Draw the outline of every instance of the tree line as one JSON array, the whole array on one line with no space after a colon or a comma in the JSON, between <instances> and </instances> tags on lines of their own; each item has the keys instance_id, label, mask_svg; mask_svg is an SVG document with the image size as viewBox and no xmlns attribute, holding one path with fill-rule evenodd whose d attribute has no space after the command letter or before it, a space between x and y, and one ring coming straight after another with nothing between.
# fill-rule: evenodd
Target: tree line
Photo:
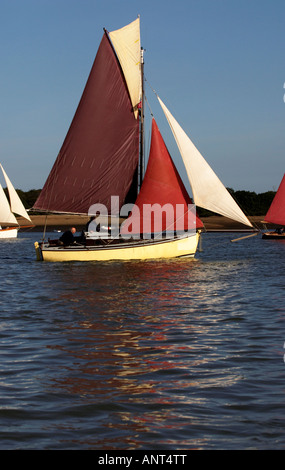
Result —
<instances>
[{"instance_id":1,"label":"tree line","mask_svg":"<svg viewBox=\"0 0 285 470\"><path fill-rule=\"evenodd\" d=\"M276 192L272 191L268 191L263 193L256 193L251 191L241 190L236 191L231 188L227 188L233 198L237 203L246 215L251 216L264 216L267 212L271 204ZM204 217L211 215L209 211L199 208L199 216Z\"/></svg>"},{"instance_id":2,"label":"tree line","mask_svg":"<svg viewBox=\"0 0 285 470\"><path fill-rule=\"evenodd\" d=\"M254 216L262 216L266 214L273 199L276 193L277 192L272 191L268 191L263 193L258 194L254 192L242 190L235 191L231 188L227 188L230 193L235 200L241 208L247 215ZM41 189L33 189L28 191L24 191L17 189L17 192L24 205L26 209L32 208L35 202L41 191ZM199 208L199 216L204 217L211 215L211 212L201 208ZM5 187L5 193L7 190Z\"/></svg>"}]
</instances>

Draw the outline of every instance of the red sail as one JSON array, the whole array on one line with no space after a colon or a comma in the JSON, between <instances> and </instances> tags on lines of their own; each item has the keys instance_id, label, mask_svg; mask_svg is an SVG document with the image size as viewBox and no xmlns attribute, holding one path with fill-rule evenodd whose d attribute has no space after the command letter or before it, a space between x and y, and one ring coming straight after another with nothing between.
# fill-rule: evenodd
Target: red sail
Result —
<instances>
[{"instance_id":1,"label":"red sail","mask_svg":"<svg viewBox=\"0 0 285 470\"><path fill-rule=\"evenodd\" d=\"M150 153L147 168L142 187L135 204L136 208L132 212L131 216L126 221L120 232L124 234L131 233L156 233L155 215L151 215L150 221L146 221L146 213L145 209L146 205L152 205L159 204L161 207L169 205L171 211L174 210L174 223L170 224L166 214L162 217L161 230L165 231L182 230L186 231L192 229L204 227L202 221L190 211L188 207L192 202L176 169L158 128L154 118L152 124L152 133ZM147 218L149 214L147 211Z\"/></svg>"},{"instance_id":2,"label":"red sail","mask_svg":"<svg viewBox=\"0 0 285 470\"><path fill-rule=\"evenodd\" d=\"M61 149L42 191L34 206L34 209L58 212L87 213L90 206L97 203L104 204L110 211L111 203L111 195L118 196L122 205L132 182L133 177L138 164L139 142L139 123L135 118L123 74L106 32L103 37L81 99L70 127Z\"/></svg>"},{"instance_id":3,"label":"red sail","mask_svg":"<svg viewBox=\"0 0 285 470\"><path fill-rule=\"evenodd\" d=\"M280 225L284 225L285 227L285 173L284 175L277 192L265 217L265 221L270 222L274 224Z\"/></svg>"}]
</instances>

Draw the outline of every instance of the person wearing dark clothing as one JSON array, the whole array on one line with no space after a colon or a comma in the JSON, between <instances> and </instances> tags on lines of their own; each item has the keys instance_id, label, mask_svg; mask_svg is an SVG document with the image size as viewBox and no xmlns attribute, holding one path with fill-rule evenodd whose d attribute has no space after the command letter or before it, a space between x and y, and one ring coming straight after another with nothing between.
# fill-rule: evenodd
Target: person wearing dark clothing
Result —
<instances>
[{"instance_id":1,"label":"person wearing dark clothing","mask_svg":"<svg viewBox=\"0 0 285 470\"><path fill-rule=\"evenodd\" d=\"M59 241L61 245L67 246L73 244L75 241L74 235L76 231L76 229L77 228L73 227L69 230L68 230L65 232L63 234L60 238Z\"/></svg>"}]
</instances>

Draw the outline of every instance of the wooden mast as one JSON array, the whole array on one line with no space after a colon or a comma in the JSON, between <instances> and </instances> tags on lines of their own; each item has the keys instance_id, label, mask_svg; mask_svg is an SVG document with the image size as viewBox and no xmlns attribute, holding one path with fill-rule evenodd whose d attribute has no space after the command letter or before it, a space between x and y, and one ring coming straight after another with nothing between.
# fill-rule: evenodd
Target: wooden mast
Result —
<instances>
[{"instance_id":1,"label":"wooden mast","mask_svg":"<svg viewBox=\"0 0 285 470\"><path fill-rule=\"evenodd\" d=\"M139 190L141 189L144 173L144 51L142 47L141 49L141 77L142 95L141 99L140 120L140 145L139 166L139 177L138 182Z\"/></svg>"}]
</instances>

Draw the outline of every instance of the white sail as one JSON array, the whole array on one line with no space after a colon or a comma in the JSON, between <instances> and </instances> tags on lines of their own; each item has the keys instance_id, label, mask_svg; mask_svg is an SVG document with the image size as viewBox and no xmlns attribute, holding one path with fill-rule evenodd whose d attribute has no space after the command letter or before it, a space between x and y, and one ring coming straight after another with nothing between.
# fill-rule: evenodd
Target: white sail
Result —
<instances>
[{"instance_id":1,"label":"white sail","mask_svg":"<svg viewBox=\"0 0 285 470\"><path fill-rule=\"evenodd\" d=\"M135 114L137 117L137 107L141 99L141 84L140 61L140 21L138 17L137 19L125 27L109 33L113 45L125 76L127 84Z\"/></svg>"},{"instance_id":2,"label":"white sail","mask_svg":"<svg viewBox=\"0 0 285 470\"><path fill-rule=\"evenodd\" d=\"M11 209L12 212L25 218L31 222L29 215L28 215L24 206L18 195L11 182L3 168L1 164L0 164L7 186L9 194Z\"/></svg>"},{"instance_id":3,"label":"white sail","mask_svg":"<svg viewBox=\"0 0 285 470\"><path fill-rule=\"evenodd\" d=\"M18 225L17 219L11 211L10 206L4 191L0 183L0 224L5 225Z\"/></svg>"},{"instance_id":4,"label":"white sail","mask_svg":"<svg viewBox=\"0 0 285 470\"><path fill-rule=\"evenodd\" d=\"M198 206L232 219L244 224L252 227L251 223L239 207L225 187L192 142L161 100L158 96L158 99L167 119L181 154L187 173L192 190L194 202Z\"/></svg>"}]
</instances>

